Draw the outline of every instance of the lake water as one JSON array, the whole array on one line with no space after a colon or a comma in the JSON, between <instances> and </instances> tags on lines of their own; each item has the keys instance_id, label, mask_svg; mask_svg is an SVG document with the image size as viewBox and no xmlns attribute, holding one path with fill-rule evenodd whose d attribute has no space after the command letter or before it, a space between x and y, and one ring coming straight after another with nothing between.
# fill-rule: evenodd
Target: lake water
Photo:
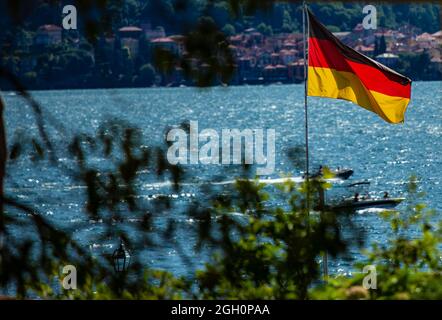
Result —
<instances>
[{"instance_id":1,"label":"lake water","mask_svg":"<svg viewBox=\"0 0 442 320\"><path fill-rule=\"evenodd\" d=\"M247 86L209 89L181 88L122 89L114 90L75 90L32 92L33 97L43 106L44 112L67 129L63 134L57 133L51 124L46 127L59 151L74 134L82 132L93 134L102 122L114 118L125 120L143 130L147 145L160 144L163 140L165 129L188 120L198 121L200 129L211 128L219 132L223 129L276 129L276 170L272 176L263 178L277 178L286 173L299 176L286 155L289 148L304 143L303 85L275 85L271 86ZM371 195L380 195L387 190L393 196L404 196L409 178L412 174L418 175L420 190L427 192L423 200L431 207L441 211L442 187L442 82L418 82L413 84L412 97L404 125L388 125L376 115L345 101L317 98L309 98L311 168L324 164L334 167L350 167L356 170L352 180L369 180ZM9 164L6 192L35 207L55 223L68 227L82 221L87 225L81 228L74 227L74 237L97 254L112 252L116 239L98 243L93 238L103 231L99 222L88 221L84 214L84 187L46 162L34 164L26 157L16 162ZM182 192L175 194L167 183L155 183L151 181L141 181L138 187L141 195L169 194L178 200L178 209L170 213L180 227L171 243L165 242L155 249L137 252L149 266L166 269L181 275L187 272L173 242L180 244L196 266L201 267L208 254L195 252L193 247L196 236L194 232L195 221L182 214L179 206L186 206L192 197L199 197L199 182L186 184ZM10 93L5 93L6 119L9 142L13 140L17 130L33 135L38 135L34 114L24 100ZM365 210L354 217L366 232L370 241L385 243L390 235L389 226L378 216L379 210ZM222 172L227 180L235 179L235 171L223 172L224 167L207 165L190 168L194 182L209 180ZM333 274L351 271L351 261L339 259L331 262L330 270ZM58 153L60 163L70 166L72 160L67 154ZM354 259L359 257L358 250L352 249L351 253ZM167 221L159 219L159 228ZM95 159L98 166L102 159Z\"/></svg>"}]
</instances>

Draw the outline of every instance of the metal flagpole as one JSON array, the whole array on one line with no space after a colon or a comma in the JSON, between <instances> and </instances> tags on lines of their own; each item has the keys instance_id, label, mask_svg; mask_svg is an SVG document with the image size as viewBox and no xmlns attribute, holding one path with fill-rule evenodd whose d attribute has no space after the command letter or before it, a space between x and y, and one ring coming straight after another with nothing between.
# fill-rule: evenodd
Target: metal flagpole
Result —
<instances>
[{"instance_id":1,"label":"metal flagpole","mask_svg":"<svg viewBox=\"0 0 442 320\"><path fill-rule=\"evenodd\" d=\"M308 189L309 175L309 150L308 127L308 118L307 97L307 80L308 82L307 75L308 71L307 58L307 51L308 47L307 46L308 36L306 32L308 32L308 20L306 16L307 14L307 8L306 3L307 2L303 1L303 41L304 63L304 100L305 122L305 140L306 154L305 175L307 183L307 187ZM307 209L309 209L309 195L307 192ZM307 23L307 28L306 26Z\"/></svg>"},{"instance_id":2,"label":"metal flagpole","mask_svg":"<svg viewBox=\"0 0 442 320\"><path fill-rule=\"evenodd\" d=\"M308 127L308 119L307 96L307 83L308 79L307 49L307 45L308 35L306 34L308 27L306 27L306 23L308 23L307 15L306 4L305 0L303 0L302 9L303 31L303 42L304 82L304 104L305 126L305 173L306 199L306 205L305 203L307 218L309 220L310 206L310 198L309 175L309 150ZM307 232L309 232L309 221L307 220Z\"/></svg>"},{"instance_id":3,"label":"metal flagpole","mask_svg":"<svg viewBox=\"0 0 442 320\"><path fill-rule=\"evenodd\" d=\"M307 15L307 6L305 0L303 2L303 30L304 72L304 100L305 122L305 135L306 157L306 166L305 171L307 191L307 215L309 215L310 205L309 167L309 142L308 133L309 129L308 124L308 105L307 101L308 87L308 45L309 27L309 23ZM324 280L327 281L328 277L328 256L327 252L324 252L323 257L323 270ZM320 190L320 205L323 209L325 200L324 197L324 190Z\"/></svg>"}]
</instances>

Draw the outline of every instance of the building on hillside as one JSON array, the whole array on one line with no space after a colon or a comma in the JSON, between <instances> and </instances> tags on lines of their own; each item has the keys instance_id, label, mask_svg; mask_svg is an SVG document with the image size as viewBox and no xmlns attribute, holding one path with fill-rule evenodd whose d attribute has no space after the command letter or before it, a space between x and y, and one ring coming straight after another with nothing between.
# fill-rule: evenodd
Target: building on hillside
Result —
<instances>
[{"instance_id":1,"label":"building on hillside","mask_svg":"<svg viewBox=\"0 0 442 320\"><path fill-rule=\"evenodd\" d=\"M141 35L143 30L141 28L134 26L127 26L123 27L118 30L118 34L120 38L128 38L139 39L139 38Z\"/></svg>"},{"instance_id":2,"label":"building on hillside","mask_svg":"<svg viewBox=\"0 0 442 320\"><path fill-rule=\"evenodd\" d=\"M127 48L132 59L134 59L138 57L139 51L139 40L142 33L142 29L138 27L134 26L126 26L124 27L123 27L118 30L118 34L120 41L120 45L122 49Z\"/></svg>"},{"instance_id":3,"label":"building on hillside","mask_svg":"<svg viewBox=\"0 0 442 320\"><path fill-rule=\"evenodd\" d=\"M436 39L435 37L430 34L425 32L419 35L415 38L415 41L419 49L428 49L435 48L437 44Z\"/></svg>"},{"instance_id":4,"label":"building on hillside","mask_svg":"<svg viewBox=\"0 0 442 320\"><path fill-rule=\"evenodd\" d=\"M291 40L287 39L289 40L284 41L282 48L282 49L287 50L296 50L297 47L295 41Z\"/></svg>"},{"instance_id":5,"label":"building on hillside","mask_svg":"<svg viewBox=\"0 0 442 320\"><path fill-rule=\"evenodd\" d=\"M296 83L300 83L304 81L304 59L300 59L297 61L289 64L288 67L288 76L289 82Z\"/></svg>"},{"instance_id":6,"label":"building on hillside","mask_svg":"<svg viewBox=\"0 0 442 320\"><path fill-rule=\"evenodd\" d=\"M297 57L297 50L291 49L293 50L288 50L284 49L279 52L280 60L283 63L281 64L287 65L295 61Z\"/></svg>"},{"instance_id":7,"label":"building on hillside","mask_svg":"<svg viewBox=\"0 0 442 320\"><path fill-rule=\"evenodd\" d=\"M363 54L367 56L373 57L374 51L374 46L365 46L362 44L360 44L356 46L355 45L354 49L362 54Z\"/></svg>"},{"instance_id":8,"label":"building on hillside","mask_svg":"<svg viewBox=\"0 0 442 320\"><path fill-rule=\"evenodd\" d=\"M177 41L171 37L162 37L164 38L160 38L152 39L150 42L154 50L157 49L163 49L168 51L176 55L181 55L182 49L182 48L178 41Z\"/></svg>"},{"instance_id":9,"label":"building on hillside","mask_svg":"<svg viewBox=\"0 0 442 320\"><path fill-rule=\"evenodd\" d=\"M259 32L254 32L249 35L251 42L252 40L253 45L261 45L263 42L264 36Z\"/></svg>"},{"instance_id":10,"label":"building on hillside","mask_svg":"<svg viewBox=\"0 0 442 320\"><path fill-rule=\"evenodd\" d=\"M131 59L135 59L138 57L139 53L139 41L138 39L128 38L120 38L121 48L127 48L129 51L130 57Z\"/></svg>"},{"instance_id":11,"label":"building on hillside","mask_svg":"<svg viewBox=\"0 0 442 320\"><path fill-rule=\"evenodd\" d=\"M235 35L230 37L229 38L229 43L235 46L239 46L241 45L243 40L243 36L241 35Z\"/></svg>"},{"instance_id":12,"label":"building on hillside","mask_svg":"<svg viewBox=\"0 0 442 320\"><path fill-rule=\"evenodd\" d=\"M278 53L275 52L270 55L271 59L271 63L272 65L276 65L280 63L281 61L280 62L280 57L279 53Z\"/></svg>"},{"instance_id":13,"label":"building on hillside","mask_svg":"<svg viewBox=\"0 0 442 320\"><path fill-rule=\"evenodd\" d=\"M379 62L383 64L388 67L393 68L396 66L399 61L399 57L397 55L390 53L382 53L384 54L377 55L375 59Z\"/></svg>"},{"instance_id":14,"label":"building on hillside","mask_svg":"<svg viewBox=\"0 0 442 320\"><path fill-rule=\"evenodd\" d=\"M39 27L34 38L34 44L38 46L44 46L60 44L62 41L62 28L58 26L54 25L44 25Z\"/></svg>"},{"instance_id":15,"label":"building on hillside","mask_svg":"<svg viewBox=\"0 0 442 320\"><path fill-rule=\"evenodd\" d=\"M271 54L268 52L264 51L259 53L256 58L257 60L257 68L258 66L261 70L262 69L267 65L271 64Z\"/></svg>"},{"instance_id":16,"label":"building on hillside","mask_svg":"<svg viewBox=\"0 0 442 320\"><path fill-rule=\"evenodd\" d=\"M239 83L256 84L260 83L263 81L261 68L258 66L255 57L247 56L249 57L241 57L237 62L237 79Z\"/></svg>"},{"instance_id":17,"label":"building on hillside","mask_svg":"<svg viewBox=\"0 0 442 320\"><path fill-rule=\"evenodd\" d=\"M264 74L263 72L264 80L264 81L268 83L281 82L281 83L288 82L289 78L288 77L288 67L283 65L277 64L279 65L269 65L264 68Z\"/></svg>"},{"instance_id":18,"label":"building on hillside","mask_svg":"<svg viewBox=\"0 0 442 320\"><path fill-rule=\"evenodd\" d=\"M432 34L432 37L435 38L435 39L439 46L441 46L442 44L442 30L439 31Z\"/></svg>"}]
</instances>

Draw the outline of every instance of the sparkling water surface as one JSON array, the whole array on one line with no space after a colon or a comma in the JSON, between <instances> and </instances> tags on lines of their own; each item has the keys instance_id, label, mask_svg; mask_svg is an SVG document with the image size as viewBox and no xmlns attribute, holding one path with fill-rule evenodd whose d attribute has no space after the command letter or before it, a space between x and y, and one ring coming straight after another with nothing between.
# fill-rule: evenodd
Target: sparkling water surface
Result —
<instances>
[{"instance_id":1,"label":"sparkling water surface","mask_svg":"<svg viewBox=\"0 0 442 320\"><path fill-rule=\"evenodd\" d=\"M77 133L94 134L103 121L118 118L142 129L147 145L162 144L166 128L178 125L187 120L198 121L200 131L206 128L216 129L221 135L221 129L276 129L276 166L274 174L261 179L277 179L283 174L300 175L299 171L295 171L286 154L290 148L304 143L304 126L303 85L274 85L270 86L248 86L204 89L188 88L168 88L46 91L32 92L33 97L43 106L43 114L50 117L46 127L58 151ZM411 175L417 175L419 182L419 190L426 193L423 199L429 207L442 211L442 181L442 82L415 82L412 89L412 100L407 111L405 124L390 125L374 114L345 101L309 97L310 149L313 169L321 164L353 168L355 173L351 181L370 180L370 194L378 197L386 190L393 196L406 196L406 188ZM8 165L7 193L35 207L49 219L68 228L84 221L88 227L74 228L74 236L82 245L90 247L94 254L106 254L115 249L115 238L100 244L93 239L103 231L100 221L88 221L84 213L85 187L45 161L35 164L28 158L22 158ZM196 238L195 221L182 213L192 198L199 197L200 181L211 181L215 175L224 174L226 182L235 178L235 171L225 171L225 166L201 165L190 169L193 180L183 186L183 190L176 194L167 181L141 181L138 187L143 201L157 194L166 194L177 200L177 207L170 214L180 227L171 242L162 242L157 248L136 252L151 267L167 269L177 274L185 274L190 271L185 267L175 244L179 244L192 261L194 267L201 267L209 258L207 252L195 252L194 247ZM4 93L6 108L5 113L9 144L18 133L38 136L38 131L34 114L26 101L12 93ZM379 217L380 208L361 211L353 218L367 234L369 242L386 243L391 235L390 226ZM330 273L345 273L354 270L349 259L337 258L330 262ZM69 166L74 160L66 153L58 152L59 162ZM358 248L353 248L350 253L353 260L361 258ZM50 123L61 123L65 130L61 135ZM165 228L167 219L157 221L158 228ZM103 159L92 159L99 166Z\"/></svg>"}]
</instances>

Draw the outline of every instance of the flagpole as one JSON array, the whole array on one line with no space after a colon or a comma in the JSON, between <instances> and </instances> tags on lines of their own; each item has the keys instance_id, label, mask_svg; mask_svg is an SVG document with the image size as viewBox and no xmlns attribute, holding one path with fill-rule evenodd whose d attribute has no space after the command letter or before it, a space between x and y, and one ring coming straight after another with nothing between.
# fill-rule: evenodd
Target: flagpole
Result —
<instances>
[{"instance_id":1,"label":"flagpole","mask_svg":"<svg viewBox=\"0 0 442 320\"><path fill-rule=\"evenodd\" d=\"M305 175L308 186L309 178L309 154L308 123L308 119L307 96L307 83L308 79L307 74L308 74L307 53L308 45L307 47L308 35L307 36L308 28L308 19L306 19L307 11L306 1L304 0L303 3L303 37L304 69L304 101L305 123L305 142L306 152L305 157L306 155L305 171ZM307 203L310 201L307 199ZM309 194L306 195L309 197ZM309 207L309 205L306 206Z\"/></svg>"},{"instance_id":2,"label":"flagpole","mask_svg":"<svg viewBox=\"0 0 442 320\"><path fill-rule=\"evenodd\" d=\"M308 108L307 102L308 76L307 49L308 51L307 43L308 39L306 23L308 25L306 0L303 0L302 5L303 36L303 52L304 74L304 109L305 131L305 174L304 172L305 180L305 187L306 197L305 206L307 221L307 231L309 234L310 228L309 224L310 206L310 194L309 175L310 177L309 168L309 149L308 126Z\"/></svg>"},{"instance_id":3,"label":"flagpole","mask_svg":"<svg viewBox=\"0 0 442 320\"><path fill-rule=\"evenodd\" d=\"M306 2L307 1L303 0L303 40L304 62L304 102L305 124L305 135L306 157L306 164L305 168L307 200L306 203L307 214L309 217L310 203L309 168L309 140L308 135L309 131L308 120L308 101L307 97L308 91L308 44L309 27L309 23L307 15L307 7ZM325 251L323 255L323 275L324 281L328 281L328 253ZM324 195L324 190L320 190L320 205L323 210L325 200Z\"/></svg>"}]
</instances>

